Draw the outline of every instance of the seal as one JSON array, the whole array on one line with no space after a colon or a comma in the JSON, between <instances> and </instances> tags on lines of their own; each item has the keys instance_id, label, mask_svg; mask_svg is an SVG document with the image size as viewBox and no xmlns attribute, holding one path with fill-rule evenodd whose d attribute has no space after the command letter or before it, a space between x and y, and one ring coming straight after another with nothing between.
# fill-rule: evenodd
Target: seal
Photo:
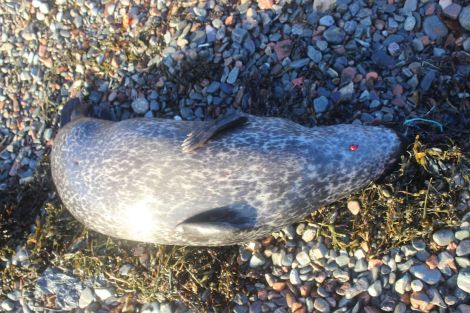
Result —
<instances>
[{"instance_id":1,"label":"seal","mask_svg":"<svg viewBox=\"0 0 470 313\"><path fill-rule=\"evenodd\" d=\"M261 237L304 218L318 208L348 195L379 177L400 154L401 141L394 131L386 128L357 125L341 125L307 128L283 118L259 117L241 113L234 113L214 121L181 121L157 118L136 118L116 122L87 117L80 111L72 108L77 104L72 102L63 108L62 126L55 139L51 155L52 175L60 198L74 217L91 229L110 236L130 240L163 244L208 246L237 244Z\"/></svg>"}]
</instances>

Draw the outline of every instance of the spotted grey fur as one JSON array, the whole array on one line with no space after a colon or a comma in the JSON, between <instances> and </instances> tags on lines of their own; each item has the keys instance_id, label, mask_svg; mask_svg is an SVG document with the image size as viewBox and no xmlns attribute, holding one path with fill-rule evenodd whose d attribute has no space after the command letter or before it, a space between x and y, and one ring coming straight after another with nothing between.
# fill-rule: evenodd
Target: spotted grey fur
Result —
<instances>
[{"instance_id":1,"label":"spotted grey fur","mask_svg":"<svg viewBox=\"0 0 470 313\"><path fill-rule=\"evenodd\" d=\"M115 237L138 241L177 245L225 245L236 244L263 236L305 217L315 209L348 195L381 175L389 163L393 162L399 152L400 140L393 131L385 128L356 125L339 125L309 129L284 119L248 116L248 123L222 133L191 153L185 153L181 146L188 134L204 122L138 118L115 122L84 117L70 122L61 129L55 140L51 158L52 175L59 194L65 205L77 219L93 230ZM355 152L350 150L351 144L359 146Z\"/></svg>"}]
</instances>

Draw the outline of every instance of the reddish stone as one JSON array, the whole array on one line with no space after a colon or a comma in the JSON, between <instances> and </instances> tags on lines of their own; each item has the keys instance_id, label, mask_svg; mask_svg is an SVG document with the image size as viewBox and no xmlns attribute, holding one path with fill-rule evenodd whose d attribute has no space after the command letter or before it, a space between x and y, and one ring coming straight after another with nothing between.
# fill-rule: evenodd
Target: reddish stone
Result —
<instances>
[{"instance_id":1,"label":"reddish stone","mask_svg":"<svg viewBox=\"0 0 470 313\"><path fill-rule=\"evenodd\" d=\"M348 82L352 80L356 74L356 72L355 68L351 67L347 67L342 71L341 76L341 81L343 82L347 81Z\"/></svg>"},{"instance_id":2,"label":"reddish stone","mask_svg":"<svg viewBox=\"0 0 470 313\"><path fill-rule=\"evenodd\" d=\"M435 269L437 266L439 262L438 263L438 259L436 255L431 255L426 261L426 263L430 269Z\"/></svg>"},{"instance_id":3,"label":"reddish stone","mask_svg":"<svg viewBox=\"0 0 470 313\"><path fill-rule=\"evenodd\" d=\"M379 267L379 266L383 265L383 261L379 259L369 259L368 264L368 268L371 269L375 267Z\"/></svg>"},{"instance_id":4,"label":"reddish stone","mask_svg":"<svg viewBox=\"0 0 470 313\"><path fill-rule=\"evenodd\" d=\"M260 0L256 1L258 2L258 7L263 10L270 9L272 8L273 4L273 0Z\"/></svg>"},{"instance_id":5,"label":"reddish stone","mask_svg":"<svg viewBox=\"0 0 470 313\"><path fill-rule=\"evenodd\" d=\"M378 78L378 73L376 72L368 72L366 75L366 81L372 80L370 81L376 81Z\"/></svg>"},{"instance_id":6,"label":"reddish stone","mask_svg":"<svg viewBox=\"0 0 470 313\"><path fill-rule=\"evenodd\" d=\"M258 290L258 298L263 301L265 301L267 298L267 290L265 289L262 289Z\"/></svg>"},{"instance_id":7,"label":"reddish stone","mask_svg":"<svg viewBox=\"0 0 470 313\"><path fill-rule=\"evenodd\" d=\"M285 282L275 282L272 287L276 292L280 292L281 291L285 288L286 284Z\"/></svg>"},{"instance_id":8,"label":"reddish stone","mask_svg":"<svg viewBox=\"0 0 470 313\"><path fill-rule=\"evenodd\" d=\"M399 107L403 107L405 106L405 102L403 98L401 97L398 97L394 98L391 102L394 106Z\"/></svg>"},{"instance_id":9,"label":"reddish stone","mask_svg":"<svg viewBox=\"0 0 470 313\"><path fill-rule=\"evenodd\" d=\"M288 39L281 41L274 45L274 50L277 56L279 61L281 61L286 57L290 55L292 48L292 41Z\"/></svg>"},{"instance_id":10,"label":"reddish stone","mask_svg":"<svg viewBox=\"0 0 470 313\"><path fill-rule=\"evenodd\" d=\"M462 8L459 4L455 3L453 3L449 5L443 10L443 15L453 20L457 20L458 17Z\"/></svg>"},{"instance_id":11,"label":"reddish stone","mask_svg":"<svg viewBox=\"0 0 470 313\"><path fill-rule=\"evenodd\" d=\"M293 312L298 312L303 308L303 304L298 302L294 302L296 303L293 303L292 308L291 308Z\"/></svg>"},{"instance_id":12,"label":"reddish stone","mask_svg":"<svg viewBox=\"0 0 470 313\"><path fill-rule=\"evenodd\" d=\"M230 26L234 23L234 19L233 15L228 15L230 16L227 16L224 22L226 26Z\"/></svg>"},{"instance_id":13,"label":"reddish stone","mask_svg":"<svg viewBox=\"0 0 470 313\"><path fill-rule=\"evenodd\" d=\"M263 239L262 240L261 242L263 246L268 246L273 242L274 238L272 235L269 236Z\"/></svg>"},{"instance_id":14,"label":"reddish stone","mask_svg":"<svg viewBox=\"0 0 470 313\"><path fill-rule=\"evenodd\" d=\"M343 45L339 45L334 47L333 46L333 51L338 54L340 55L344 55L346 51L345 47Z\"/></svg>"},{"instance_id":15,"label":"reddish stone","mask_svg":"<svg viewBox=\"0 0 470 313\"><path fill-rule=\"evenodd\" d=\"M45 55L47 51L47 46L43 45L40 45L38 49L38 53L39 57L43 58Z\"/></svg>"},{"instance_id":16,"label":"reddish stone","mask_svg":"<svg viewBox=\"0 0 470 313\"><path fill-rule=\"evenodd\" d=\"M422 312L429 312L433 309L434 305L429 302L431 301L429 298L425 293L421 292L413 292L411 295L410 300L412 307L417 309L421 311Z\"/></svg>"},{"instance_id":17,"label":"reddish stone","mask_svg":"<svg viewBox=\"0 0 470 313\"><path fill-rule=\"evenodd\" d=\"M447 251L451 252L454 256L457 248L457 244L455 242L451 242L447 247L446 250L449 250Z\"/></svg>"},{"instance_id":18,"label":"reddish stone","mask_svg":"<svg viewBox=\"0 0 470 313\"><path fill-rule=\"evenodd\" d=\"M430 40L428 36L424 35L426 36L422 36L421 39L422 42L424 46L426 46L430 44Z\"/></svg>"},{"instance_id":19,"label":"reddish stone","mask_svg":"<svg viewBox=\"0 0 470 313\"><path fill-rule=\"evenodd\" d=\"M299 288L300 290L300 294L302 297L306 297L310 294L311 290L311 287L308 285L303 285Z\"/></svg>"},{"instance_id":20,"label":"reddish stone","mask_svg":"<svg viewBox=\"0 0 470 313\"><path fill-rule=\"evenodd\" d=\"M287 292L285 296L286 302L289 308L293 308L292 307L296 300L293 294L289 292Z\"/></svg>"}]
</instances>

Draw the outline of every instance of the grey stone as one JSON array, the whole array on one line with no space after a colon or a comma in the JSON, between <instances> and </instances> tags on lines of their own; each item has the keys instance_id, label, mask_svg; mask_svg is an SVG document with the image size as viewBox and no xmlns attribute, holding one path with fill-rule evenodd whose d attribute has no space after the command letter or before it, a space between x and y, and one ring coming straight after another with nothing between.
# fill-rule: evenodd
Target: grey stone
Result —
<instances>
[{"instance_id":1,"label":"grey stone","mask_svg":"<svg viewBox=\"0 0 470 313\"><path fill-rule=\"evenodd\" d=\"M292 269L290 273L289 278L290 282L294 285L300 285L302 281L301 281L298 270L296 269Z\"/></svg>"},{"instance_id":2,"label":"grey stone","mask_svg":"<svg viewBox=\"0 0 470 313\"><path fill-rule=\"evenodd\" d=\"M11 301L7 299L2 302L1 303L0 308L6 311L7 312L12 311L15 307L14 303Z\"/></svg>"},{"instance_id":3,"label":"grey stone","mask_svg":"<svg viewBox=\"0 0 470 313\"><path fill-rule=\"evenodd\" d=\"M470 258L466 257L456 257L455 260L459 266L463 268L470 267Z\"/></svg>"},{"instance_id":4,"label":"grey stone","mask_svg":"<svg viewBox=\"0 0 470 313\"><path fill-rule=\"evenodd\" d=\"M443 300L437 289L430 287L426 292L430 299L431 299L430 303L431 303L442 308L447 308L447 306Z\"/></svg>"},{"instance_id":5,"label":"grey stone","mask_svg":"<svg viewBox=\"0 0 470 313\"><path fill-rule=\"evenodd\" d=\"M254 268L259 267L264 265L266 261L264 257L259 253L254 253L256 254L253 254L250 260L249 266L252 268Z\"/></svg>"},{"instance_id":6,"label":"grey stone","mask_svg":"<svg viewBox=\"0 0 470 313\"><path fill-rule=\"evenodd\" d=\"M416 18L413 16L411 15L406 17L404 24L404 30L407 31L411 31L415 28L416 24Z\"/></svg>"},{"instance_id":7,"label":"grey stone","mask_svg":"<svg viewBox=\"0 0 470 313\"><path fill-rule=\"evenodd\" d=\"M418 292L422 290L424 286L422 282L418 279L416 279L411 281L411 288L413 291Z\"/></svg>"},{"instance_id":8,"label":"grey stone","mask_svg":"<svg viewBox=\"0 0 470 313\"><path fill-rule=\"evenodd\" d=\"M395 282L395 284L394 288L396 292L403 295L406 291L407 286L410 284L411 280L411 278L409 274L407 273L405 273L402 277Z\"/></svg>"},{"instance_id":9,"label":"grey stone","mask_svg":"<svg viewBox=\"0 0 470 313\"><path fill-rule=\"evenodd\" d=\"M350 35L352 35L356 30L357 26L357 22L353 20L348 20L350 21L346 21L343 28L346 33Z\"/></svg>"},{"instance_id":10,"label":"grey stone","mask_svg":"<svg viewBox=\"0 0 470 313\"><path fill-rule=\"evenodd\" d=\"M382 285L380 281L381 280L378 280L371 284L367 290L370 296L375 297L377 297L381 295L382 291Z\"/></svg>"},{"instance_id":11,"label":"grey stone","mask_svg":"<svg viewBox=\"0 0 470 313\"><path fill-rule=\"evenodd\" d=\"M461 270L458 275L457 278L457 286L464 291L468 293L470 293L470 268L466 268L462 270Z\"/></svg>"},{"instance_id":12,"label":"grey stone","mask_svg":"<svg viewBox=\"0 0 470 313\"><path fill-rule=\"evenodd\" d=\"M322 17L321 17L319 21L319 24L324 26L329 27L335 24L335 22L334 18L330 15L326 15Z\"/></svg>"},{"instance_id":13,"label":"grey stone","mask_svg":"<svg viewBox=\"0 0 470 313\"><path fill-rule=\"evenodd\" d=\"M435 232L434 233L432 237L434 242L439 245L442 246L446 246L452 242L455 238L454 233L452 230L448 229L442 229Z\"/></svg>"},{"instance_id":14,"label":"grey stone","mask_svg":"<svg viewBox=\"0 0 470 313\"><path fill-rule=\"evenodd\" d=\"M405 15L409 15L410 14L414 11L416 11L417 7L418 0L406 0L404 5L403 8L403 12Z\"/></svg>"},{"instance_id":15,"label":"grey stone","mask_svg":"<svg viewBox=\"0 0 470 313\"><path fill-rule=\"evenodd\" d=\"M138 114L143 114L148 111L149 107L149 103L146 98L142 96L135 99L133 101L131 105L134 112Z\"/></svg>"},{"instance_id":16,"label":"grey stone","mask_svg":"<svg viewBox=\"0 0 470 313\"><path fill-rule=\"evenodd\" d=\"M94 290L97 297L98 297L102 300L105 300L111 297L113 297L114 293L114 291L110 288L95 288Z\"/></svg>"},{"instance_id":17,"label":"grey stone","mask_svg":"<svg viewBox=\"0 0 470 313\"><path fill-rule=\"evenodd\" d=\"M443 22L442 22L438 16L434 15L424 18L423 29L427 36L428 35L431 40L437 40L447 36L448 32L447 28Z\"/></svg>"},{"instance_id":18,"label":"grey stone","mask_svg":"<svg viewBox=\"0 0 470 313\"><path fill-rule=\"evenodd\" d=\"M240 68L238 67L234 67L230 72L227 78L226 82L233 85L236 81L238 77L240 70Z\"/></svg>"},{"instance_id":19,"label":"grey stone","mask_svg":"<svg viewBox=\"0 0 470 313\"><path fill-rule=\"evenodd\" d=\"M302 240L306 242L311 242L315 237L316 233L314 229L309 228L307 229L306 229L302 235Z\"/></svg>"},{"instance_id":20,"label":"grey stone","mask_svg":"<svg viewBox=\"0 0 470 313\"><path fill-rule=\"evenodd\" d=\"M345 295L346 299L351 299L355 297L361 293L366 291L368 289L369 285L366 280L362 279L359 279L354 285L346 290Z\"/></svg>"},{"instance_id":21,"label":"grey stone","mask_svg":"<svg viewBox=\"0 0 470 313\"><path fill-rule=\"evenodd\" d=\"M462 240L459 244L456 250L456 255L459 256L465 256L470 254L470 239L465 239L467 240Z\"/></svg>"},{"instance_id":22,"label":"grey stone","mask_svg":"<svg viewBox=\"0 0 470 313\"><path fill-rule=\"evenodd\" d=\"M324 37L326 41L332 44L341 44L343 41L346 35L344 31L340 28L335 26L331 26L323 33L323 37Z\"/></svg>"},{"instance_id":23,"label":"grey stone","mask_svg":"<svg viewBox=\"0 0 470 313\"><path fill-rule=\"evenodd\" d=\"M248 31L242 28L235 28L232 32L231 37L233 41L239 44L242 44L248 34Z\"/></svg>"},{"instance_id":24,"label":"grey stone","mask_svg":"<svg viewBox=\"0 0 470 313\"><path fill-rule=\"evenodd\" d=\"M307 265L310 264L310 259L308 253L304 251L300 251L296 256L296 259L302 267Z\"/></svg>"},{"instance_id":25,"label":"grey stone","mask_svg":"<svg viewBox=\"0 0 470 313\"><path fill-rule=\"evenodd\" d=\"M465 51L470 52L470 37L468 37L464 40L463 45L463 47Z\"/></svg>"},{"instance_id":26,"label":"grey stone","mask_svg":"<svg viewBox=\"0 0 470 313\"><path fill-rule=\"evenodd\" d=\"M314 102L314 108L316 113L323 113L327 111L329 106L328 99L324 96L320 96L322 97L315 98L313 102Z\"/></svg>"},{"instance_id":27,"label":"grey stone","mask_svg":"<svg viewBox=\"0 0 470 313\"><path fill-rule=\"evenodd\" d=\"M310 63L310 59L308 58L303 58L293 61L290 65L290 67L293 69L298 69L306 66Z\"/></svg>"},{"instance_id":28,"label":"grey stone","mask_svg":"<svg viewBox=\"0 0 470 313\"><path fill-rule=\"evenodd\" d=\"M312 46L308 46L307 53L308 57L314 62L319 64L322 59L322 55L321 52L316 49Z\"/></svg>"},{"instance_id":29,"label":"grey stone","mask_svg":"<svg viewBox=\"0 0 470 313\"><path fill-rule=\"evenodd\" d=\"M52 294L56 295L56 300L55 302L57 307L63 310L70 310L78 307L81 290L83 289L82 284L78 278L66 274L55 268L47 268L39 278L36 283L36 291L46 295Z\"/></svg>"},{"instance_id":30,"label":"grey stone","mask_svg":"<svg viewBox=\"0 0 470 313\"><path fill-rule=\"evenodd\" d=\"M160 313L174 313L173 306L171 303L161 303L160 306Z\"/></svg>"},{"instance_id":31,"label":"grey stone","mask_svg":"<svg viewBox=\"0 0 470 313\"><path fill-rule=\"evenodd\" d=\"M319 242L313 247L312 248L309 253L310 257L312 260L325 258L326 257L328 253L328 249L326 247L323 243Z\"/></svg>"},{"instance_id":32,"label":"grey stone","mask_svg":"<svg viewBox=\"0 0 470 313\"><path fill-rule=\"evenodd\" d=\"M464 7L460 13L459 17L459 21L461 26L468 31L470 31L470 5L469 5L465 7Z\"/></svg>"},{"instance_id":33,"label":"grey stone","mask_svg":"<svg viewBox=\"0 0 470 313\"><path fill-rule=\"evenodd\" d=\"M368 262L363 258L362 258L358 260L357 261L354 268L354 272L358 272L356 273L367 271L368 267Z\"/></svg>"},{"instance_id":34,"label":"grey stone","mask_svg":"<svg viewBox=\"0 0 470 313\"><path fill-rule=\"evenodd\" d=\"M80 308L85 308L92 303L95 299L93 291L88 287L87 287L81 292L78 305L79 307Z\"/></svg>"},{"instance_id":35,"label":"grey stone","mask_svg":"<svg viewBox=\"0 0 470 313\"><path fill-rule=\"evenodd\" d=\"M322 312L326 313L330 312L330 307L329 303L325 300L319 297L317 297L314 302L314 303L313 307L320 312Z\"/></svg>"},{"instance_id":36,"label":"grey stone","mask_svg":"<svg viewBox=\"0 0 470 313\"><path fill-rule=\"evenodd\" d=\"M430 269L427 265L423 264L419 264L421 265L416 265L411 267L410 270L411 274L425 282L430 285L434 285L438 283L442 277L441 272L437 269Z\"/></svg>"}]
</instances>

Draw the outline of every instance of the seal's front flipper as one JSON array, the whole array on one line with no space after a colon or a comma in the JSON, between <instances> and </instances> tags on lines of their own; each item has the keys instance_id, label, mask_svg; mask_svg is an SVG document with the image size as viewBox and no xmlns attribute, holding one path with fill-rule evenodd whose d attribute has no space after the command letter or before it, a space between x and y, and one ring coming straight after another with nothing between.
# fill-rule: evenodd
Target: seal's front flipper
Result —
<instances>
[{"instance_id":1,"label":"seal's front flipper","mask_svg":"<svg viewBox=\"0 0 470 313\"><path fill-rule=\"evenodd\" d=\"M182 145L182 150L186 153L191 152L203 146L209 140L219 133L230 128L237 127L242 125L248 121L248 117L242 113L238 112L235 112L222 117L215 120L203 123L200 127L194 130L188 134Z\"/></svg>"},{"instance_id":2,"label":"seal's front flipper","mask_svg":"<svg viewBox=\"0 0 470 313\"><path fill-rule=\"evenodd\" d=\"M256 209L247 205L240 205L239 208L235 208L227 206L209 210L190 217L176 226L176 231L179 233L183 233L186 237L194 239L208 240L212 236L217 236L217 240L220 241L220 236L231 236L235 233L245 230L253 229L256 224Z\"/></svg>"}]
</instances>

